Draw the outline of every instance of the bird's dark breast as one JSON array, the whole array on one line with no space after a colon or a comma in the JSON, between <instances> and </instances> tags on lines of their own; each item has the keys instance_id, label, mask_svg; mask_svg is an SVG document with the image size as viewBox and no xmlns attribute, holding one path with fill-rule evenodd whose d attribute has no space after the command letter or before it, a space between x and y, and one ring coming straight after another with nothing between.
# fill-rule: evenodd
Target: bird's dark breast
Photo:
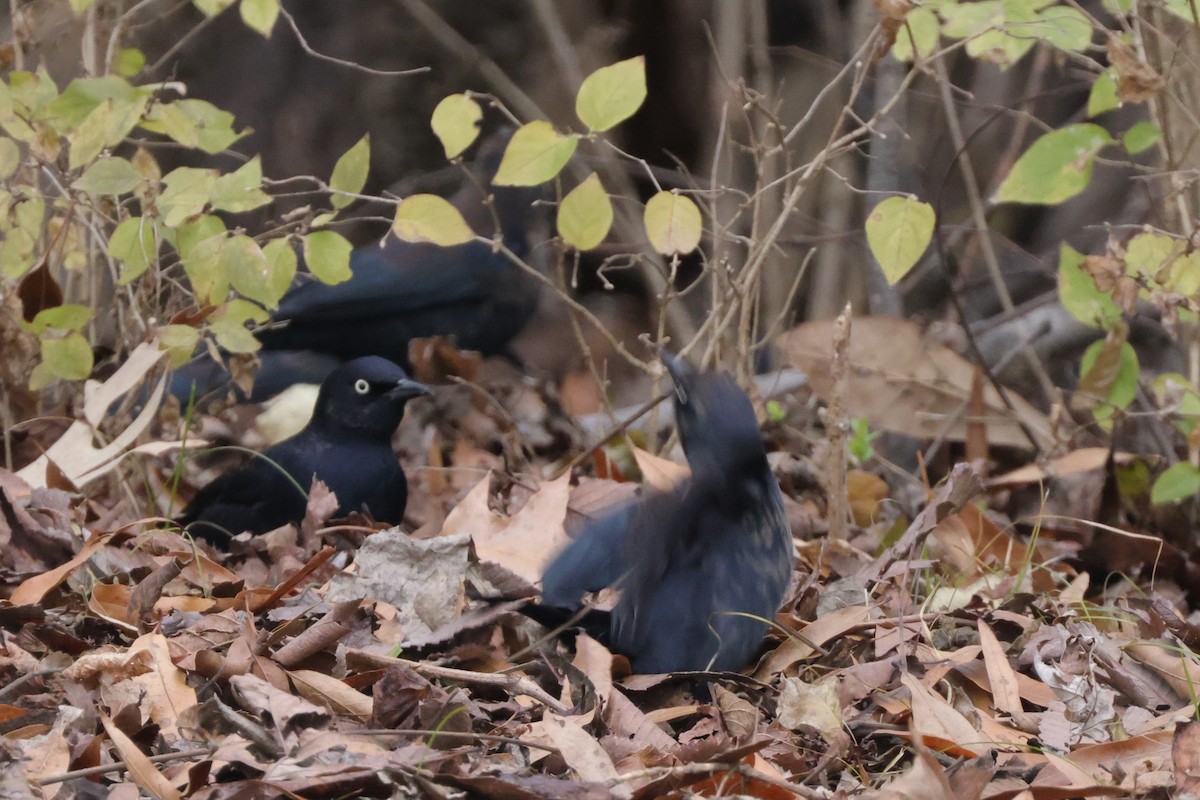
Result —
<instances>
[{"instance_id":1,"label":"bird's dark breast","mask_svg":"<svg viewBox=\"0 0 1200 800\"><path fill-rule=\"evenodd\" d=\"M377 446L344 451L332 450L326 454L326 463L317 470L318 477L328 475L327 485L337 495L339 516L362 510L365 503L376 520L399 523L407 498L407 485L403 472L389 446Z\"/></svg>"}]
</instances>

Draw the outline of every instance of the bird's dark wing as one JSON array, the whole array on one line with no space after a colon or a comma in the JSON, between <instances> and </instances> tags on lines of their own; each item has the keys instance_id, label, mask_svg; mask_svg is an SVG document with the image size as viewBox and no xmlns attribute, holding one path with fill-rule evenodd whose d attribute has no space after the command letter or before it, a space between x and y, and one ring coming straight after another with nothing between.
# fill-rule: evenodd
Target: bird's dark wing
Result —
<instances>
[{"instance_id":1,"label":"bird's dark wing","mask_svg":"<svg viewBox=\"0 0 1200 800\"><path fill-rule=\"evenodd\" d=\"M547 605L576 610L584 593L596 591L615 584L628 569L626 538L631 528L632 521L639 510L638 504L628 504L588 524L581 532L547 567L543 576L543 600Z\"/></svg>"},{"instance_id":2,"label":"bird's dark wing","mask_svg":"<svg viewBox=\"0 0 1200 800\"><path fill-rule=\"evenodd\" d=\"M660 508L658 515L640 519L647 529L629 542L642 542L614 615L614 644L619 651L629 654L636 672L659 672L702 669L735 670L744 666L760 645L768 622L774 618L791 574L791 539L777 488L768 472L763 478L764 496L754 498L755 502L730 503L728 484L693 482L673 495L674 503Z\"/></svg>"},{"instance_id":3,"label":"bird's dark wing","mask_svg":"<svg viewBox=\"0 0 1200 800\"><path fill-rule=\"evenodd\" d=\"M333 286L314 281L297 286L284 297L275 318L281 320L302 320L306 322L335 321L381 315L390 316L437 307L483 301L495 286L489 276L504 269L503 256L491 252L489 246L476 242L445 248L434 245L389 241L386 246L367 245L356 249L351 258L352 278Z\"/></svg>"},{"instance_id":4,"label":"bird's dark wing","mask_svg":"<svg viewBox=\"0 0 1200 800\"><path fill-rule=\"evenodd\" d=\"M258 455L243 467L224 474L201 489L176 520L196 535L217 544L223 544L229 537L245 531L263 533L290 522L297 522L303 517L313 470L308 452L306 431ZM297 476L295 484L289 475Z\"/></svg>"}]
</instances>

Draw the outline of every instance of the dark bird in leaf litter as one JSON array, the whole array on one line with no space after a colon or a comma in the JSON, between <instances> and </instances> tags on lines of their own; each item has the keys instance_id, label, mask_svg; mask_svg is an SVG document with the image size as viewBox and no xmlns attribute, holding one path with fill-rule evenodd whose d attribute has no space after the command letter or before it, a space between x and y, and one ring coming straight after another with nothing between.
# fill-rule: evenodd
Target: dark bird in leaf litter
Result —
<instances>
[{"instance_id":1,"label":"dark bird in leaf litter","mask_svg":"<svg viewBox=\"0 0 1200 800\"><path fill-rule=\"evenodd\" d=\"M614 585L622 594L612 613L609 641L614 650L628 656L636 673L707 670L726 671L743 668L760 646L767 626L781 604L792 573L793 545L780 490L768 465L752 405L730 375L722 373L699 373L666 353L662 358L673 380L675 413L680 439L693 474L670 491L658 493L623 506L591 523L550 563L543 577L543 601L548 610L579 610L583 594Z\"/></svg>"},{"instance_id":2,"label":"dark bird in leaf litter","mask_svg":"<svg viewBox=\"0 0 1200 800\"><path fill-rule=\"evenodd\" d=\"M382 242L355 248L350 259L352 278L332 286L303 275L283 298L270 323L255 333L263 347L259 354L262 365L249 400L263 400L294 383L318 380L339 362L367 355L382 356L410 370L408 350L411 339L450 335L460 349L477 351L486 356L511 354L507 346L536 312L541 283L490 242L472 241L451 247L401 241L390 234ZM504 249L527 263L531 253L530 232L538 215L532 204L543 193L536 189L490 186L508 137L494 137L482 145L468 181L448 200L461 212L472 230L487 235L495 232ZM171 385L171 393L186 403L194 385L197 397L229 387L228 371L203 355L176 372Z\"/></svg>"},{"instance_id":3,"label":"dark bird in leaf litter","mask_svg":"<svg viewBox=\"0 0 1200 800\"><path fill-rule=\"evenodd\" d=\"M365 509L376 519L400 523L407 503L407 481L390 444L409 399L432 393L426 386L410 379L401 367L382 358L370 356L352 360L332 371L322 383L311 422L298 434L267 449L243 468L228 472L201 489L176 521L197 536L218 545L244 530L260 534L291 522L298 523L305 515L308 490L315 475L337 495L339 516Z\"/></svg>"}]
</instances>

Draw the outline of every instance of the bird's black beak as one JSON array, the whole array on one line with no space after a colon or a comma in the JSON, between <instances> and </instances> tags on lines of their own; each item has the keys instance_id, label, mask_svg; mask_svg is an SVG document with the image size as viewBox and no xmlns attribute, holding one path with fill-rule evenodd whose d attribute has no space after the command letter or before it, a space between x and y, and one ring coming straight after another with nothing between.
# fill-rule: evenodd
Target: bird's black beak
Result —
<instances>
[{"instance_id":1,"label":"bird's black beak","mask_svg":"<svg viewBox=\"0 0 1200 800\"><path fill-rule=\"evenodd\" d=\"M433 395L433 391L425 385L416 381L409 379L402 379L395 386L387 392L387 397L397 400L406 400L421 396Z\"/></svg>"},{"instance_id":2,"label":"bird's black beak","mask_svg":"<svg viewBox=\"0 0 1200 800\"><path fill-rule=\"evenodd\" d=\"M693 372L689 365L665 350L660 355L661 360L672 378L679 401L683 403L687 403L687 394Z\"/></svg>"}]
</instances>

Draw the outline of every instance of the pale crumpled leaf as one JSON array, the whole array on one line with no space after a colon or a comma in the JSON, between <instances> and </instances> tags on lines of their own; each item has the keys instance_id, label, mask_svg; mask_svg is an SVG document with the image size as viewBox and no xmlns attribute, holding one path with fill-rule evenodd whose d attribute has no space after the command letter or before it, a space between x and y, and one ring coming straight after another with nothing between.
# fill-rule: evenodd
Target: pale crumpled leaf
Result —
<instances>
[{"instance_id":1,"label":"pale crumpled leaf","mask_svg":"<svg viewBox=\"0 0 1200 800\"><path fill-rule=\"evenodd\" d=\"M387 602L397 608L397 618L407 640L424 637L458 617L463 604L463 582L467 568L470 537L464 534L415 541L397 527L370 536L359 549L355 562L355 572L338 574L331 582L327 599L330 603L362 598Z\"/></svg>"}]
</instances>

